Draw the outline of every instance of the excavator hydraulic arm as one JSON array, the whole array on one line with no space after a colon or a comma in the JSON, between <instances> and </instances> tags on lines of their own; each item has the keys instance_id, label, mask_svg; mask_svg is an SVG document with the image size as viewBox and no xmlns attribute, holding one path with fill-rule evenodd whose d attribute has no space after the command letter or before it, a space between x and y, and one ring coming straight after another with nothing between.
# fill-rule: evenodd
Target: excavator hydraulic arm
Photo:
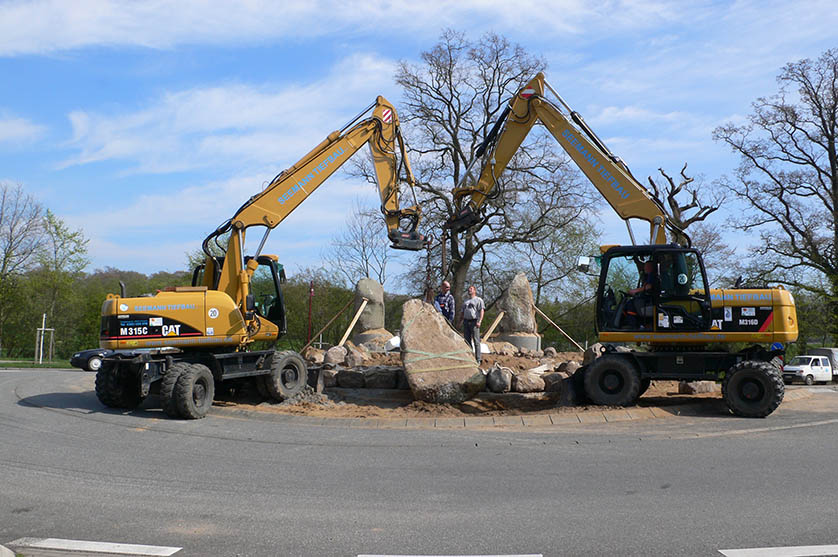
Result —
<instances>
[{"instance_id":1,"label":"excavator hydraulic arm","mask_svg":"<svg viewBox=\"0 0 838 557\"><path fill-rule=\"evenodd\" d=\"M671 226L659 201L636 180L622 160L612 154L577 112L573 111L547 83L540 72L513 97L477 151L474 161L483 161L481 173L477 178L468 170L458 186L453 190L456 212L446 225L456 231L466 230L480 220L479 210L495 186L498 178L506 168L513 156L535 124L541 122L617 213L626 221L630 235L634 238L628 219L646 220L650 226L650 244L666 244L665 228ZM570 119L554 104L544 96L545 87L550 89L570 114Z\"/></svg>"}]
</instances>

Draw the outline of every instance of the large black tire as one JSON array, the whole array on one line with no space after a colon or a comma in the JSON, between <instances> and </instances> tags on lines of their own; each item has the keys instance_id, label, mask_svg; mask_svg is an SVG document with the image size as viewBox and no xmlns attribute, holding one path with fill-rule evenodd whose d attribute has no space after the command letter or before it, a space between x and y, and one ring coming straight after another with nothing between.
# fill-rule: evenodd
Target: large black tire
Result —
<instances>
[{"instance_id":1,"label":"large black tire","mask_svg":"<svg viewBox=\"0 0 838 557\"><path fill-rule=\"evenodd\" d=\"M97 398L108 407L130 409L138 407L146 397L140 395L139 384L139 377L135 370L131 370L126 362L122 364L116 361L104 361L96 374L95 387Z\"/></svg>"},{"instance_id":2,"label":"large black tire","mask_svg":"<svg viewBox=\"0 0 838 557\"><path fill-rule=\"evenodd\" d=\"M258 393L263 399L267 399L272 398L271 394L268 390L265 379L266 379L266 375L260 375L252 378Z\"/></svg>"},{"instance_id":3,"label":"large black tire","mask_svg":"<svg viewBox=\"0 0 838 557\"><path fill-rule=\"evenodd\" d=\"M183 362L177 362L170 367L160 381L160 392L159 394L163 411L170 417L174 418L181 417L177 405L174 395L175 387L180 376L185 373L190 369L190 364Z\"/></svg>"},{"instance_id":4,"label":"large black tire","mask_svg":"<svg viewBox=\"0 0 838 557\"><path fill-rule=\"evenodd\" d=\"M180 375L175 386L174 396L180 416L187 419L199 419L205 417L212 405L215 389L214 379L209 369L201 364L191 364L186 372Z\"/></svg>"},{"instance_id":5,"label":"large black tire","mask_svg":"<svg viewBox=\"0 0 838 557\"><path fill-rule=\"evenodd\" d=\"M98 399L107 407L122 408L122 394L119 379L116 370L115 362L107 361L102 364L96 374L95 381L95 391Z\"/></svg>"},{"instance_id":6,"label":"large black tire","mask_svg":"<svg viewBox=\"0 0 838 557\"><path fill-rule=\"evenodd\" d=\"M281 401L291 397L301 392L307 384L308 373L305 361L299 354L293 351L274 352L272 360L271 373L264 378L265 384L270 395L277 401Z\"/></svg>"},{"instance_id":7,"label":"large black tire","mask_svg":"<svg viewBox=\"0 0 838 557\"><path fill-rule=\"evenodd\" d=\"M767 362L754 361L746 360L735 365L727 372L722 385L722 394L726 404L733 413L741 417L763 418L769 415L779 406L783 399L785 390L782 378L776 367Z\"/></svg>"},{"instance_id":8,"label":"large black tire","mask_svg":"<svg viewBox=\"0 0 838 557\"><path fill-rule=\"evenodd\" d=\"M586 395L596 404L601 405L626 406L635 404L639 395L640 387L640 379L638 371L634 363L624 357L606 354L600 357L590 364L584 375L584 386Z\"/></svg>"}]
</instances>

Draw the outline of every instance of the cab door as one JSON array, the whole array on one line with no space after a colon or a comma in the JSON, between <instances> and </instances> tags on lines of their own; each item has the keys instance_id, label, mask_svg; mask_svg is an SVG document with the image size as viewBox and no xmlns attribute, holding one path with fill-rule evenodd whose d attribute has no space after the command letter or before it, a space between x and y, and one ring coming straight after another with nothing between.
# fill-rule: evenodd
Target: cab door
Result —
<instances>
[{"instance_id":1,"label":"cab door","mask_svg":"<svg viewBox=\"0 0 838 557\"><path fill-rule=\"evenodd\" d=\"M655 330L659 332L673 332L706 331L711 328L711 304L708 285L702 259L697 251L682 249L663 249L656 251L654 258L658 277L658 286L654 294L656 310L654 325Z\"/></svg>"}]
</instances>

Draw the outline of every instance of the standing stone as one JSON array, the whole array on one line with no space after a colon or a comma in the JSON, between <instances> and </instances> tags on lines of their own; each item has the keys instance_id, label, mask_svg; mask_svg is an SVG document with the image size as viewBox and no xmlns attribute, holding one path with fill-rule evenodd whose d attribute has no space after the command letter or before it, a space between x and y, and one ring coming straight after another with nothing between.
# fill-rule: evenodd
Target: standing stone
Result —
<instances>
[{"instance_id":1,"label":"standing stone","mask_svg":"<svg viewBox=\"0 0 838 557\"><path fill-rule=\"evenodd\" d=\"M506 313L498 325L498 332L517 333L537 333L537 328L534 309L533 308L534 300L531 288L525 273L518 273L513 279L506 291L501 296L497 303L499 309Z\"/></svg>"},{"instance_id":2,"label":"standing stone","mask_svg":"<svg viewBox=\"0 0 838 557\"><path fill-rule=\"evenodd\" d=\"M385 337L382 342L393 336L384 329L385 322L384 293L383 286L371 278L361 278L356 285L353 314L360 308L363 298L367 298L368 302L353 329L358 332L353 336L353 343L360 344Z\"/></svg>"},{"instance_id":3,"label":"standing stone","mask_svg":"<svg viewBox=\"0 0 838 557\"><path fill-rule=\"evenodd\" d=\"M428 402L457 404L471 398L485 388L485 377L479 368L473 353L462 337L452 329L442 315L432 306L418 299L411 299L404 304L401 325L401 357L405 367L408 382L415 399Z\"/></svg>"}]
</instances>

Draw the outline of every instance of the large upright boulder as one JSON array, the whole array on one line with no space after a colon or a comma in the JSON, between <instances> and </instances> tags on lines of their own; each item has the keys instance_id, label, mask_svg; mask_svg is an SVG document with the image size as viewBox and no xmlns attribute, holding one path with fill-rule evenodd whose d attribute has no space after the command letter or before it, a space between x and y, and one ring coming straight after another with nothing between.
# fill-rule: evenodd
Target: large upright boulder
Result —
<instances>
[{"instance_id":1,"label":"large upright boulder","mask_svg":"<svg viewBox=\"0 0 838 557\"><path fill-rule=\"evenodd\" d=\"M354 313L358 310L365 297L368 301L354 329L356 331L352 341L357 344L379 339L383 342L393 336L384 329L385 320L384 297L384 291L382 285L370 278L362 278L357 283L355 288Z\"/></svg>"},{"instance_id":2,"label":"large upright boulder","mask_svg":"<svg viewBox=\"0 0 838 557\"><path fill-rule=\"evenodd\" d=\"M498 331L508 333L537 333L534 305L534 299L531 288L525 273L518 273L499 299L497 304L499 309L504 311L505 315L498 325Z\"/></svg>"},{"instance_id":3,"label":"large upright boulder","mask_svg":"<svg viewBox=\"0 0 838 557\"><path fill-rule=\"evenodd\" d=\"M485 388L485 377L479 368L473 353L462 337L452 329L442 315L432 306L418 299L411 299L404 304L401 325L401 356L410 388L415 398L427 402L456 404L469 399Z\"/></svg>"}]
</instances>

